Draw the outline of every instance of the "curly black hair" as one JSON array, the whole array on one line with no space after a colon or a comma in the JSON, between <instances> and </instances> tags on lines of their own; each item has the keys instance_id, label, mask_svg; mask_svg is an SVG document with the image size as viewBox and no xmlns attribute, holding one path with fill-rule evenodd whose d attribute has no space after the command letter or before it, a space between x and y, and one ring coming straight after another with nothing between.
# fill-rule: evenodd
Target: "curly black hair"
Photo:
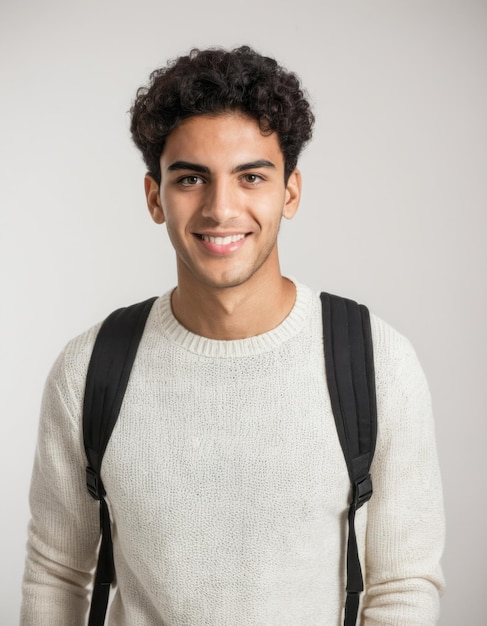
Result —
<instances>
[{"instance_id":1,"label":"curly black hair","mask_svg":"<svg viewBox=\"0 0 487 626\"><path fill-rule=\"evenodd\" d=\"M149 85L138 89L135 101L131 109L131 131L134 142L141 151L149 173L157 183L161 183L160 158L164 148L166 138L182 120L193 116L231 111L240 111L258 122L262 133L269 134L276 131L285 162L285 181L296 167L299 155L305 144L311 139L314 116L297 76L281 67L274 59L261 55L246 45L229 51L219 48L212 48L204 50L194 49L187 55L170 61L167 66L151 72Z\"/></svg>"}]
</instances>

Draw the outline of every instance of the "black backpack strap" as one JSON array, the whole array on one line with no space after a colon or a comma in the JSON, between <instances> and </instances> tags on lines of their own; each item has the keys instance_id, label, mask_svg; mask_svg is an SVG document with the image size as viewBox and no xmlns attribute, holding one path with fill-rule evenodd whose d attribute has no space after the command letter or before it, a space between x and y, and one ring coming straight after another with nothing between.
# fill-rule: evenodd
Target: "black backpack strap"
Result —
<instances>
[{"instance_id":1,"label":"black backpack strap","mask_svg":"<svg viewBox=\"0 0 487 626\"><path fill-rule=\"evenodd\" d=\"M103 323L98 333L89 364L86 381L83 410L83 429L84 445L88 463L86 474L87 489L93 497L100 502L100 524L101 540L93 589L88 626L103 626L107 609L110 587L115 578L115 573L109 511L105 497L106 493L101 478L101 466L104 453L118 417L139 343L144 330L146 321L156 297L145 301L113 312Z\"/></svg>"},{"instance_id":2,"label":"black backpack strap","mask_svg":"<svg viewBox=\"0 0 487 626\"><path fill-rule=\"evenodd\" d=\"M374 453L377 433L377 417L373 352L369 312L366 307L350 300L329 294L321 293L324 340L326 375L331 402L339 438L346 462L352 487L352 497L348 514L349 530L347 549L347 582L344 626L355 626L357 620L360 595L364 587L355 531L355 512L372 496L372 483L369 471Z\"/></svg>"}]
</instances>

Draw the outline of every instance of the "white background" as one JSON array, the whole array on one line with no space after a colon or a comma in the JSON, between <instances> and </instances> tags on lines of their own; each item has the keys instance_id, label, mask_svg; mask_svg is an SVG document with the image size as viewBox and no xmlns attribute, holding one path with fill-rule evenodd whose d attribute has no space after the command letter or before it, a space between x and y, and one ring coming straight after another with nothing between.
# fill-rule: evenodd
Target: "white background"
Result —
<instances>
[{"instance_id":1,"label":"white background","mask_svg":"<svg viewBox=\"0 0 487 626\"><path fill-rule=\"evenodd\" d=\"M195 46L250 44L298 73L309 92L317 117L315 137L301 160L305 191L298 216L282 227L281 248L283 271L314 287L359 299L413 341L430 381L436 411L438 444L443 474L449 537L444 562L448 588L443 603L441 626L485 624L483 584L485 577L485 409L487 146L487 6L486 0L299 0L175 2L148 0L21 1L3 0L0 5L0 258L2 306L0 461L1 514L0 624L17 624L28 512L27 500L42 386L51 364L67 340L105 316L112 309L167 290L176 283L173 254L163 228L153 225L146 210L142 184L144 166L129 137L127 113L136 89L154 68Z\"/></svg>"}]
</instances>

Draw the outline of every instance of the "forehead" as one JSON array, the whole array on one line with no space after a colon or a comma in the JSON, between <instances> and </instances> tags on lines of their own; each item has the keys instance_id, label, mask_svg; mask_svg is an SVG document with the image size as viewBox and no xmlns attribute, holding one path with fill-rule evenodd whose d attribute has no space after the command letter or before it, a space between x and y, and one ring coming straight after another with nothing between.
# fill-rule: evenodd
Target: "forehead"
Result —
<instances>
[{"instance_id":1,"label":"forehead","mask_svg":"<svg viewBox=\"0 0 487 626\"><path fill-rule=\"evenodd\" d=\"M168 135L161 158L161 166L165 168L177 159L201 164L210 167L212 163L220 165L224 162L229 166L233 167L241 163L265 159L272 161L278 167L283 167L284 160L276 132L264 134L261 130L257 121L239 112L226 112L222 114L194 116L184 120Z\"/></svg>"}]
</instances>

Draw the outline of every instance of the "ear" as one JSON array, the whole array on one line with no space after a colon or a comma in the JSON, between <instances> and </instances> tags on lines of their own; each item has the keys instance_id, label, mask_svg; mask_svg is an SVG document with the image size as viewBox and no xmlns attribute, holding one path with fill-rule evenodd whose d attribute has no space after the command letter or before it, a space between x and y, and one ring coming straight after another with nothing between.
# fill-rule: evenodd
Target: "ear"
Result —
<instances>
[{"instance_id":1,"label":"ear","mask_svg":"<svg viewBox=\"0 0 487 626\"><path fill-rule=\"evenodd\" d=\"M296 168L290 175L286 185L285 196L285 203L283 209L283 216L287 219L292 219L296 213L300 202L302 181L300 171Z\"/></svg>"},{"instance_id":2,"label":"ear","mask_svg":"<svg viewBox=\"0 0 487 626\"><path fill-rule=\"evenodd\" d=\"M155 180L151 176L147 174L144 179L144 187L148 209L154 222L158 224L164 223L165 219L164 213L162 207L159 190L159 186Z\"/></svg>"}]
</instances>

